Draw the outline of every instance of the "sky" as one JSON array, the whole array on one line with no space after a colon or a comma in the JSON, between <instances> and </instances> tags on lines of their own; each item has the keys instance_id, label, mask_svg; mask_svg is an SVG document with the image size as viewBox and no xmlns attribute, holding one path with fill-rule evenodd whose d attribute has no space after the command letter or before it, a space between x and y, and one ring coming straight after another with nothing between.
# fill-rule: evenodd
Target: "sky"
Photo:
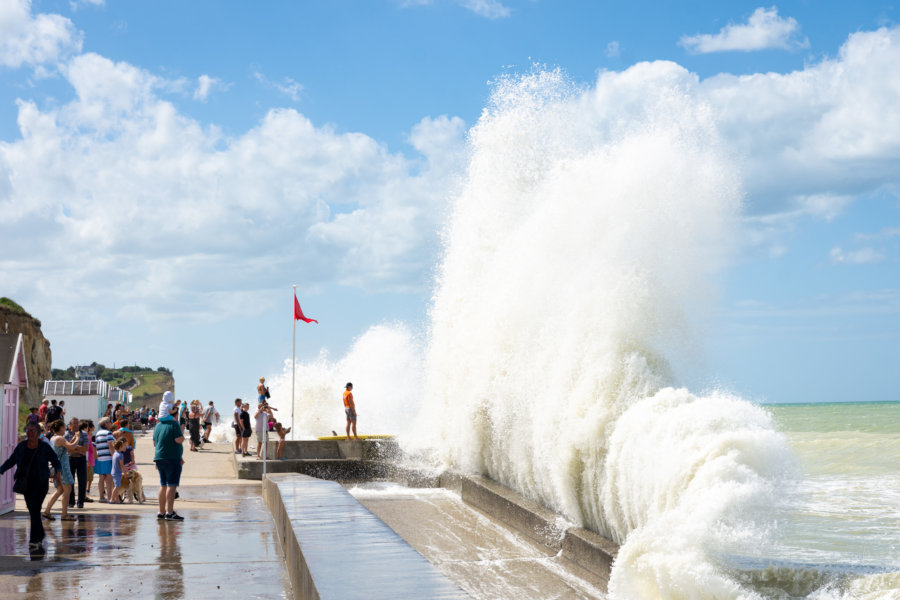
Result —
<instances>
[{"instance_id":1,"label":"sky","mask_svg":"<svg viewBox=\"0 0 900 600\"><path fill-rule=\"evenodd\" d=\"M667 80L709 108L740 173L744 197L735 257L716 282L720 298L706 325L704 365L689 385L726 388L757 402L900 400L900 113L900 33L898 9L886 2L787 2L774 5L743 2L589 2L534 0L388 0L254 3L97 0L0 0L0 295L11 297L41 320L57 368L78 364L165 366L174 370L178 397L222 400L253 395L257 377L278 375L291 355L293 284L306 313L320 323L297 325L297 360L342 356L371 326L399 322L424 332L452 194L465 170L467 131L476 125L498 80L543 69L561 69L576 85L592 90L603 77L640 90Z\"/></svg>"}]
</instances>

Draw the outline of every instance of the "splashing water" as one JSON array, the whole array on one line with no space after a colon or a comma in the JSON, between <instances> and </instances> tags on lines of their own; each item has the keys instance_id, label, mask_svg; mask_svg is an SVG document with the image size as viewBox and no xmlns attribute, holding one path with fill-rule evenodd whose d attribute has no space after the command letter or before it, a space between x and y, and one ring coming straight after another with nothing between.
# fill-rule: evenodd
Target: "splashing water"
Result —
<instances>
[{"instance_id":1,"label":"splashing water","mask_svg":"<svg viewBox=\"0 0 900 600\"><path fill-rule=\"evenodd\" d=\"M423 386L422 347L407 327L401 324L374 326L355 341L347 355L333 362L324 351L315 362L297 363L295 378L295 430L288 436L291 440L331 435L332 430L343 436L346 423L341 394L347 381L354 383L359 424L359 433L402 434L421 405ZM289 425L291 421L291 360L284 363L283 373L268 381L277 420Z\"/></svg>"},{"instance_id":2,"label":"splashing water","mask_svg":"<svg viewBox=\"0 0 900 600\"><path fill-rule=\"evenodd\" d=\"M407 450L428 450L447 468L486 475L621 543L609 586L612 598L755 598L759 595L742 583L729 559L748 544L767 544L769 514L782 477L794 466L791 453L765 410L721 391L698 396L678 386L691 373L706 320L716 300L711 283L731 252L741 197L739 178L719 143L711 114L691 97L692 77L675 64L653 63L601 75L594 89L577 89L557 70L498 81L490 104L470 134L470 159L465 186L454 204L434 294L428 343L423 350L404 327L377 326L361 337L346 357L333 363L324 358L297 368L298 412L304 415L304 433L320 435L344 423L338 393L348 379L360 389L360 422L372 431L399 433ZM280 397L290 397L290 364L273 385Z\"/></svg>"}]
</instances>

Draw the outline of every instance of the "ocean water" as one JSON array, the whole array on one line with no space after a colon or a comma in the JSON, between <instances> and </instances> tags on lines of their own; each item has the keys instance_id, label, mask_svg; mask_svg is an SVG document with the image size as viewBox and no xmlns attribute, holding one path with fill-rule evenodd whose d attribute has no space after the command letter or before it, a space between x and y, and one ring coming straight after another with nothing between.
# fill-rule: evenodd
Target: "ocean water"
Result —
<instances>
[{"instance_id":1,"label":"ocean water","mask_svg":"<svg viewBox=\"0 0 900 600\"><path fill-rule=\"evenodd\" d=\"M771 537L771 545L760 549L758 560L768 563L768 580L754 582L761 588L780 581L780 586L802 598L805 593L817 598L900 598L900 402L849 402L845 403L814 403L767 406L779 430L784 432L798 463L797 477L786 485L782 501L775 508L777 525Z\"/></svg>"},{"instance_id":2,"label":"ocean water","mask_svg":"<svg viewBox=\"0 0 900 600\"><path fill-rule=\"evenodd\" d=\"M598 531L621 545L608 592L613 599L897 598L897 518L896 431L840 430L840 422L863 423L868 417L811 417L808 409L757 406L731 390L688 390L681 382L696 381L709 314L716 304L715 282L735 248L743 193L732 158L722 151L712 114L690 95L690 76L669 63L647 63L620 73L602 73L594 87L575 86L556 70L496 81L491 101L469 136L470 157L463 184L452 203L426 331L417 332L402 324L380 324L361 335L346 356L303 362L295 373L298 436L326 435L344 428L340 394L345 381L353 381L361 432L397 433L405 449L426 467L484 474L561 513L569 521ZM291 383L290 362L270 383L277 407L288 414Z\"/></svg>"}]
</instances>

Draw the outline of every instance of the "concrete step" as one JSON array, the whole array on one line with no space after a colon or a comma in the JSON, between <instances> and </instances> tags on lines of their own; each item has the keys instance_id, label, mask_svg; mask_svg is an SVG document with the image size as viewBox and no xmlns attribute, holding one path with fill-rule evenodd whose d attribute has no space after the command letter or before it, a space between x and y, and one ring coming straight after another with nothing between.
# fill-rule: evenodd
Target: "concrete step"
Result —
<instances>
[{"instance_id":1,"label":"concrete step","mask_svg":"<svg viewBox=\"0 0 900 600\"><path fill-rule=\"evenodd\" d=\"M295 473L308 475L319 478L339 481L354 480L380 479L387 476L387 464L382 462L353 459L335 458L337 459L299 459L271 460L267 461L266 468L267 473ZM263 461L254 457L245 457L234 455L235 473L241 479L248 479L261 480L263 472Z\"/></svg>"}]
</instances>

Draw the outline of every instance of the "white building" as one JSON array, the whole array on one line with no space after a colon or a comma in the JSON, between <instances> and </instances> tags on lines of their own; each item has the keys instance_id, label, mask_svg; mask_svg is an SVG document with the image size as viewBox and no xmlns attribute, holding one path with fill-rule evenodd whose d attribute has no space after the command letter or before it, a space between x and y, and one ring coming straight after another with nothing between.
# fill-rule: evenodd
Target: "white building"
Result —
<instances>
[{"instance_id":1,"label":"white building","mask_svg":"<svg viewBox=\"0 0 900 600\"><path fill-rule=\"evenodd\" d=\"M67 380L63 381L44 381L44 397L50 400L64 401L65 415L67 421L74 417L80 419L91 419L96 423L106 410L107 404L123 403L128 407L131 402L132 394L117 388L112 388L105 382L101 380Z\"/></svg>"}]
</instances>

